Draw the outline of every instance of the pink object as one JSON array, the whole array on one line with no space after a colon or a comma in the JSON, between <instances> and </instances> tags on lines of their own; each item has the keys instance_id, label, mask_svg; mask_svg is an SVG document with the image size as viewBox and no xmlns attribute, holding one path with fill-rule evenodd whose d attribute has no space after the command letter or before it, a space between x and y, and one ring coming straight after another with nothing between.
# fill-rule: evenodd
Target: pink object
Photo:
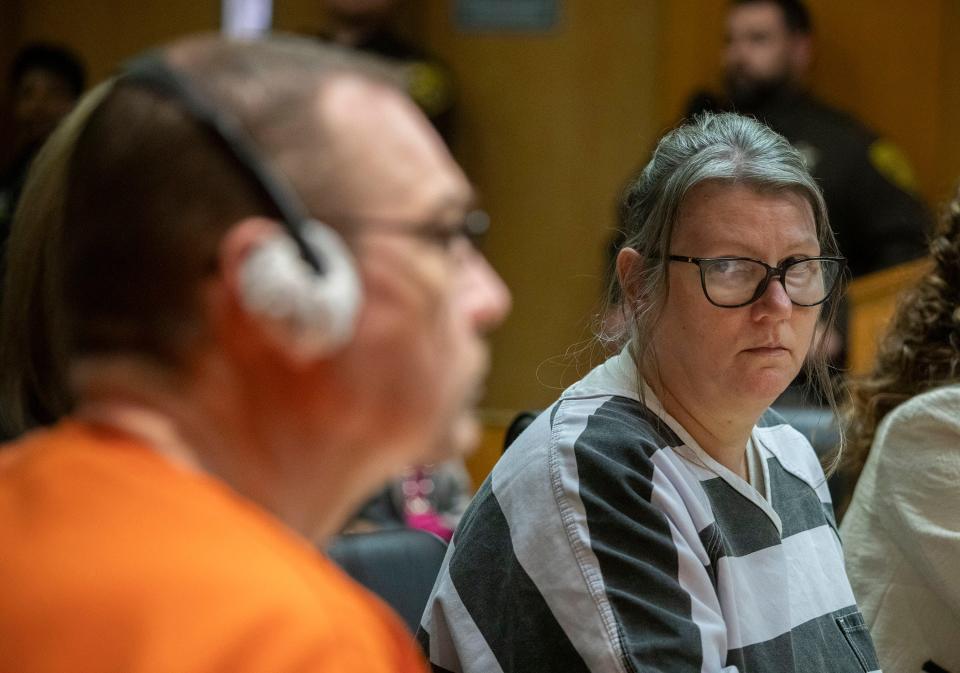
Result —
<instances>
[{"instance_id":1,"label":"pink object","mask_svg":"<svg viewBox=\"0 0 960 673\"><path fill-rule=\"evenodd\" d=\"M449 542L452 537L453 529L447 524L431 502L429 496L434 490L434 485L428 469L419 466L405 476L402 485L402 490L404 497L404 516L406 525L411 528L423 530L434 534Z\"/></svg>"},{"instance_id":2,"label":"pink object","mask_svg":"<svg viewBox=\"0 0 960 673\"><path fill-rule=\"evenodd\" d=\"M408 527L427 531L434 534L448 542L452 537L453 530L446 525L441 516L434 512L429 512L424 514L408 514L406 518L406 523Z\"/></svg>"}]
</instances>

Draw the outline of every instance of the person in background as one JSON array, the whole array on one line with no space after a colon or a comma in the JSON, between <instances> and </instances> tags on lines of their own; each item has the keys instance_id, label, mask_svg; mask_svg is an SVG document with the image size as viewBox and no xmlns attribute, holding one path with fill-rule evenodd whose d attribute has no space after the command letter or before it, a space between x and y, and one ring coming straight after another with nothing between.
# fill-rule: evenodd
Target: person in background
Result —
<instances>
[{"instance_id":1,"label":"person in background","mask_svg":"<svg viewBox=\"0 0 960 673\"><path fill-rule=\"evenodd\" d=\"M69 49L60 46L42 43L33 43L22 48L15 57L8 78L9 96L13 129L12 147L7 154L12 159L0 178L0 257L9 233L10 224L32 160L43 143L59 122L73 107L85 88L85 69L79 57Z\"/></svg>"},{"instance_id":2,"label":"person in background","mask_svg":"<svg viewBox=\"0 0 960 673\"><path fill-rule=\"evenodd\" d=\"M726 112L705 115L667 134L626 196L625 212L632 227L616 263L628 346L569 388L512 443L476 495L455 533L417 635L436 670L466 673L549 671L608 673L614 671L860 673L877 669L873 648L847 579L824 473L809 441L768 408L806 364L818 381L827 378L825 355L815 329L822 307L837 291L843 271L821 193L796 149L762 123Z\"/></svg>"},{"instance_id":3,"label":"person in background","mask_svg":"<svg viewBox=\"0 0 960 673\"><path fill-rule=\"evenodd\" d=\"M704 109L727 109L755 117L783 135L801 152L812 175L821 185L841 252L847 257L849 269L854 278L922 256L926 250L926 238L932 218L916 194L915 176L907 159L892 141L877 135L852 116L838 110L812 95L805 85L814 52L812 19L802 0L732 0L727 17L724 57L725 89L723 97L704 92L694 95L688 105L688 115Z\"/></svg>"},{"instance_id":4,"label":"person in background","mask_svg":"<svg viewBox=\"0 0 960 673\"><path fill-rule=\"evenodd\" d=\"M456 98L456 85L453 74L438 58L402 37L396 29L396 17L402 0L321 0L329 21L328 31L322 36L324 40L377 55L399 68L407 92L429 118L449 146L454 132L454 121Z\"/></svg>"},{"instance_id":5,"label":"person in background","mask_svg":"<svg viewBox=\"0 0 960 673\"><path fill-rule=\"evenodd\" d=\"M956 195L930 245L931 266L924 277L903 296L880 349L872 374L852 384L853 400L846 413L852 473L860 477L841 528L845 543L848 571L886 672L899 673L918 671L960 671L960 516L960 227L960 194Z\"/></svg>"},{"instance_id":6,"label":"person in background","mask_svg":"<svg viewBox=\"0 0 960 673\"><path fill-rule=\"evenodd\" d=\"M62 379L70 388L73 410L51 427L36 429L0 450L0 662L5 670L22 672L314 671L421 672L426 664L397 616L313 549L325 545L369 494L410 466L464 453L478 442L479 426L474 411L489 359L483 337L509 310L509 293L470 240L477 232L471 187L433 128L382 67L357 54L290 37L248 42L208 36L188 38L138 59L82 99L41 150L13 226L44 242L44 260L31 282L43 287L9 296L47 300L57 316L48 335L21 335L5 328L0 343L20 337L22 352L52 341L63 345ZM27 356L23 380L34 381Z\"/></svg>"}]
</instances>

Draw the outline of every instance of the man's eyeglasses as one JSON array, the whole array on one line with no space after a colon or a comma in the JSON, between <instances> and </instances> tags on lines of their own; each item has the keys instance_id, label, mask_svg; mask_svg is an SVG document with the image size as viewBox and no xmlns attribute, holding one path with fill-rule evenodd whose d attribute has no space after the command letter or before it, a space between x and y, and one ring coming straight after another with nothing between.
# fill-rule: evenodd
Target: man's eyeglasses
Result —
<instances>
[{"instance_id":1,"label":"man's eyeglasses","mask_svg":"<svg viewBox=\"0 0 960 673\"><path fill-rule=\"evenodd\" d=\"M775 267L755 259L740 257L705 258L670 255L668 260L694 264L699 267L702 288L707 299L715 306L726 308L737 308L757 301L765 292L772 278L776 278L783 286L786 294L793 304L806 307L819 305L828 299L835 289L845 266L845 258L826 256L789 259Z\"/></svg>"},{"instance_id":2,"label":"man's eyeglasses","mask_svg":"<svg viewBox=\"0 0 960 673\"><path fill-rule=\"evenodd\" d=\"M370 233L384 233L411 236L445 249L450 249L456 240L465 240L475 247L479 247L490 226L490 216L483 210L476 209L467 213L457 225L451 226L434 222L429 222L413 226L405 221L376 218L349 218L349 221L371 225L366 231ZM346 218L333 218L342 222Z\"/></svg>"}]
</instances>

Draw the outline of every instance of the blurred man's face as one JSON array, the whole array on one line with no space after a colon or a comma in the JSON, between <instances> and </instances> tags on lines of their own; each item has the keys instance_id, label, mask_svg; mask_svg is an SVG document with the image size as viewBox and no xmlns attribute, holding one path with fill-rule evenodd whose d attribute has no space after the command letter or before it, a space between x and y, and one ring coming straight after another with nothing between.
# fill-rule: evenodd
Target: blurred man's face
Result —
<instances>
[{"instance_id":1,"label":"blurred man's face","mask_svg":"<svg viewBox=\"0 0 960 673\"><path fill-rule=\"evenodd\" d=\"M72 108L75 102L75 98L68 84L59 75L43 69L32 69L26 71L19 81L14 91L13 106L14 120L17 128L18 140L22 145L43 141L53 130L59 122Z\"/></svg>"},{"instance_id":2,"label":"blurred man's face","mask_svg":"<svg viewBox=\"0 0 960 673\"><path fill-rule=\"evenodd\" d=\"M398 465L430 461L472 449L480 437L475 411L489 363L484 334L504 318L511 302L506 287L481 254L455 233L472 206L473 190L437 134L413 104L397 92L359 80L346 79L332 85L324 98L324 113L330 134L337 139L331 153L332 165L341 166L333 211L348 214L354 224L345 228L356 253L364 291L364 302L355 337L338 360L343 364L345 397L370 435L370 446L387 444L391 450L381 461Z\"/></svg>"},{"instance_id":3,"label":"blurred man's face","mask_svg":"<svg viewBox=\"0 0 960 673\"><path fill-rule=\"evenodd\" d=\"M738 109L748 110L764 102L767 97L787 85L794 83L803 73L797 71L802 67L800 53L809 38L789 32L780 8L771 3L757 2L735 6L728 16L724 56L725 78L729 96Z\"/></svg>"}]
</instances>

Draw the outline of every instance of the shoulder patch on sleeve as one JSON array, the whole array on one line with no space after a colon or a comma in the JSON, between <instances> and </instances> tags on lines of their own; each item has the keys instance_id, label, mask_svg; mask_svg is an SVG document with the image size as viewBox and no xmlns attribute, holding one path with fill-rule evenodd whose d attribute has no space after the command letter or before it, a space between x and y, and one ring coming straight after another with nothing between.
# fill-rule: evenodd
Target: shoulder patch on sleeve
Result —
<instances>
[{"instance_id":1,"label":"shoulder patch on sleeve","mask_svg":"<svg viewBox=\"0 0 960 673\"><path fill-rule=\"evenodd\" d=\"M912 192L916 190L916 178L910 162L900 149L892 142L883 138L874 141L868 148L869 161L876 170L891 182L906 191Z\"/></svg>"},{"instance_id":2,"label":"shoulder patch on sleeve","mask_svg":"<svg viewBox=\"0 0 960 673\"><path fill-rule=\"evenodd\" d=\"M453 102L453 86L449 76L441 66L427 61L417 61L407 65L405 69L407 87L408 93L427 115L432 118L450 108Z\"/></svg>"}]
</instances>

